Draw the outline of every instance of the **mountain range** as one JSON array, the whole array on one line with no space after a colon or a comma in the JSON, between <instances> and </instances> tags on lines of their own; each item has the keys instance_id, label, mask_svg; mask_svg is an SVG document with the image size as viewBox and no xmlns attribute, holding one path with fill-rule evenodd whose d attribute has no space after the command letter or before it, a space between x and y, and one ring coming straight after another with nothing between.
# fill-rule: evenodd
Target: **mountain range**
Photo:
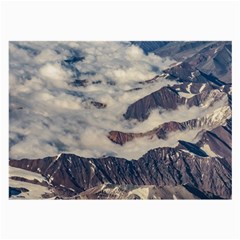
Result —
<instances>
[{"instance_id":1,"label":"mountain range","mask_svg":"<svg viewBox=\"0 0 240 240\"><path fill-rule=\"evenodd\" d=\"M133 41L126 45L128 50L143 51L144 56L162 59L169 62L165 68L158 66L152 66L152 74L150 78L146 76L145 80L136 79L130 87L123 86L117 105L112 105L111 101L107 99L108 91L118 95L119 83L113 79L96 79L96 73L91 72L90 66L87 74L83 73L81 66L88 63L88 56L81 52L71 51L72 55L60 61L60 67L71 73L72 80L68 82L66 94L77 101L81 99L81 111L76 112L77 126L75 132L82 136L82 129L88 129L91 124L98 128L104 123L105 115L113 120L114 111L118 112L118 107L123 109L116 118L119 124L107 125L101 133L93 132L84 135L82 146L91 144L90 140L96 137L95 145L86 150L79 147L77 153L70 151L62 143L61 137L58 144L64 151L59 150L56 155L46 155L47 151L40 151L44 157L19 157L10 154L9 167L9 199L16 199L194 199L232 199L232 90L231 77L232 55L231 42L223 41L167 41L163 42ZM10 88L10 133L11 124L15 124L15 119L21 121L18 114L25 120L24 112L28 110L28 105L11 95ZM24 139L28 127L27 120L23 131L14 138L10 139L10 150ZM52 118L47 114L45 118L51 118L52 126L57 125L57 117ZM32 148L21 148L21 152L31 152ZM63 87L59 87L54 96L60 95ZM86 112L91 117L87 120L83 117ZM119 76L125 79L125 74L118 71ZM95 156L94 150L101 152ZM68 118L68 105L65 110ZM80 141L77 137L72 141ZM122 98L125 102L121 105ZM44 112L44 108L38 110ZM108 114L112 112L112 118ZM60 138L55 134L56 139Z\"/></svg>"}]
</instances>

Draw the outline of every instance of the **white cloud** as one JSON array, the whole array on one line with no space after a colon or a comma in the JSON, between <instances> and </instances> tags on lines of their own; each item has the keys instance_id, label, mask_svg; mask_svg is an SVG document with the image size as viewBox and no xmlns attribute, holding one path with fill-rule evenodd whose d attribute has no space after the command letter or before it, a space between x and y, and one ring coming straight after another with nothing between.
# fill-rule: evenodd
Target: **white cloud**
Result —
<instances>
[{"instance_id":1,"label":"white cloud","mask_svg":"<svg viewBox=\"0 0 240 240\"><path fill-rule=\"evenodd\" d=\"M47 80L62 81L66 80L67 77L69 77L67 73L62 68L59 64L53 63L55 64L48 63L39 69L39 73L41 74L43 78L47 78Z\"/></svg>"}]
</instances>

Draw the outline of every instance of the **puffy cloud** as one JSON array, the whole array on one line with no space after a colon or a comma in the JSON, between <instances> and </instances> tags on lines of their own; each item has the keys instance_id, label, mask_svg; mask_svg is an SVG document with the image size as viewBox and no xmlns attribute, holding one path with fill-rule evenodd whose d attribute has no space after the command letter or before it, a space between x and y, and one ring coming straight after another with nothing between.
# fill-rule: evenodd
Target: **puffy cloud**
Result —
<instances>
[{"instance_id":1,"label":"puffy cloud","mask_svg":"<svg viewBox=\"0 0 240 240\"><path fill-rule=\"evenodd\" d=\"M56 82L59 81L64 81L68 76L66 72L62 68L59 64L55 64L47 63L47 64L40 68L39 71L39 72L42 76L44 78L48 80L52 80Z\"/></svg>"}]
</instances>

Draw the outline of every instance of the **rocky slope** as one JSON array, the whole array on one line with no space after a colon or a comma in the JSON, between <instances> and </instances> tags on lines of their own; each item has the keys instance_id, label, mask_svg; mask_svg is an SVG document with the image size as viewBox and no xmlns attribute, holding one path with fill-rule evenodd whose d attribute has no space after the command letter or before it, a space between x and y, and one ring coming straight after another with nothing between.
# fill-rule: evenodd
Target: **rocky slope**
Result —
<instances>
[{"instance_id":1,"label":"rocky slope","mask_svg":"<svg viewBox=\"0 0 240 240\"><path fill-rule=\"evenodd\" d=\"M211 157L196 145L182 141L181 140L176 148L159 148L151 150L136 161L131 161L110 157L95 159L87 159L71 154L62 154L57 157L51 157L33 160L28 159L16 160L10 160L10 166L41 174L53 188L59 191L58 195L68 196L72 194L62 192L61 188L69 190L74 195L81 193L91 188L104 184L131 185L154 185L162 187L165 186L189 185L211 197L227 198L231 198L231 165L224 158L218 157Z\"/></svg>"},{"instance_id":2,"label":"rocky slope","mask_svg":"<svg viewBox=\"0 0 240 240\"><path fill-rule=\"evenodd\" d=\"M231 48L231 42L214 42L202 49L191 57L184 60L175 66L166 70L165 73L169 74L169 77L175 78L179 81L188 81L207 82L211 82L219 86L223 85L226 83L231 83L231 63L232 59Z\"/></svg>"}]
</instances>

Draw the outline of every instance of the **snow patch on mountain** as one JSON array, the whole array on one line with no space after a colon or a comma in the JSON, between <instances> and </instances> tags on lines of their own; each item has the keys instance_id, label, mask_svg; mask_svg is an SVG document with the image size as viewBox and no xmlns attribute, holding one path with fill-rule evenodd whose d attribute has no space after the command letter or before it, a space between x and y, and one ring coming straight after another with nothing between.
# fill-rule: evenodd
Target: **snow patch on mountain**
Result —
<instances>
[{"instance_id":1,"label":"snow patch on mountain","mask_svg":"<svg viewBox=\"0 0 240 240\"><path fill-rule=\"evenodd\" d=\"M200 148L207 153L210 157L218 157L218 155L213 152L210 148L208 144L205 144Z\"/></svg>"},{"instance_id":2,"label":"snow patch on mountain","mask_svg":"<svg viewBox=\"0 0 240 240\"><path fill-rule=\"evenodd\" d=\"M20 192L22 193L17 196L18 199L22 198L27 199L42 199L44 194L50 194L52 193L48 188L43 186L30 183L26 182L18 181L10 179L9 180L9 186L15 188L23 188L29 190L25 192Z\"/></svg>"},{"instance_id":3,"label":"snow patch on mountain","mask_svg":"<svg viewBox=\"0 0 240 240\"><path fill-rule=\"evenodd\" d=\"M29 180L33 180L35 179L39 181L40 182L46 181L46 180L41 174L35 173L34 172L21 169L9 166L9 177L13 177L15 176L24 178Z\"/></svg>"}]
</instances>

